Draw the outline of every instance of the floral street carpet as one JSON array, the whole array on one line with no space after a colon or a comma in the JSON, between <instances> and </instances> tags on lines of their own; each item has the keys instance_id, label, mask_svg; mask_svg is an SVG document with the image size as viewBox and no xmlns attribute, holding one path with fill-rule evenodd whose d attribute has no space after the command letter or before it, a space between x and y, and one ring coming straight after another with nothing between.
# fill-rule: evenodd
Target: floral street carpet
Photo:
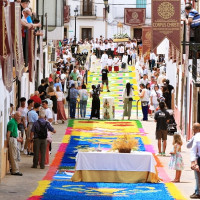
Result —
<instances>
[{"instance_id":1,"label":"floral street carpet","mask_svg":"<svg viewBox=\"0 0 200 200\"><path fill-rule=\"evenodd\" d=\"M164 170L162 164L156 156L152 145L147 133L146 134L139 121L114 121L80 120L69 120L67 129L57 153L46 175L35 190L31 195L28 200L83 200L138 200L144 200L148 199L157 200L184 200L184 197L173 183L171 183ZM159 175L163 182L155 184L156 183L136 183L132 184L118 183L98 183L72 182L70 179L74 173L75 163L75 157L79 149L88 148L96 148L100 146L102 150L106 151L110 149L113 141L119 136L125 133L129 133L138 140L139 147L138 151L145 151L152 152L157 162L157 168Z\"/></svg>"}]
</instances>

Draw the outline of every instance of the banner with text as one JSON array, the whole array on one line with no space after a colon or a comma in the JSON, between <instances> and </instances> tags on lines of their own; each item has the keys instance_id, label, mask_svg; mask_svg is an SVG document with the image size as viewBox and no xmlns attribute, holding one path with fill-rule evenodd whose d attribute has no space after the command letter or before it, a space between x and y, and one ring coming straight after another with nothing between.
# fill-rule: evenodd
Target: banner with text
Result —
<instances>
[{"instance_id":1,"label":"banner with text","mask_svg":"<svg viewBox=\"0 0 200 200\"><path fill-rule=\"evenodd\" d=\"M70 20L70 7L67 5L65 5L64 8L64 23L68 23Z\"/></svg>"},{"instance_id":2,"label":"banner with text","mask_svg":"<svg viewBox=\"0 0 200 200\"><path fill-rule=\"evenodd\" d=\"M151 43L151 27L143 27L142 30L142 53L143 55L148 52L149 52L150 55Z\"/></svg>"},{"instance_id":3,"label":"banner with text","mask_svg":"<svg viewBox=\"0 0 200 200\"><path fill-rule=\"evenodd\" d=\"M168 38L178 51L182 50L181 49L181 42L180 38L181 30L181 21L180 17L181 9L181 1L179 0L152 0L152 49L154 49L162 42L164 38Z\"/></svg>"},{"instance_id":4,"label":"banner with text","mask_svg":"<svg viewBox=\"0 0 200 200\"><path fill-rule=\"evenodd\" d=\"M145 24L145 15L146 9L144 8L125 8L124 11L124 24L127 25L132 26L137 25L141 25Z\"/></svg>"}]
</instances>

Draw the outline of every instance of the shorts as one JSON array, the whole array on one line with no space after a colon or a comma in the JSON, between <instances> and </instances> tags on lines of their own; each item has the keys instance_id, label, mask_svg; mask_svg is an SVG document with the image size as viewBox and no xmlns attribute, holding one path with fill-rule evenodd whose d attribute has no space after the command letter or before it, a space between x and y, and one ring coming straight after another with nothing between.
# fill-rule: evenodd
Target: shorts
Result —
<instances>
[{"instance_id":1,"label":"shorts","mask_svg":"<svg viewBox=\"0 0 200 200\"><path fill-rule=\"evenodd\" d=\"M162 140L160 139L164 140L167 140L167 132L168 134L167 130L157 130L156 133L156 139L158 140Z\"/></svg>"},{"instance_id":2,"label":"shorts","mask_svg":"<svg viewBox=\"0 0 200 200\"><path fill-rule=\"evenodd\" d=\"M108 85L108 79L106 80L102 80L102 84L104 84Z\"/></svg>"}]
</instances>

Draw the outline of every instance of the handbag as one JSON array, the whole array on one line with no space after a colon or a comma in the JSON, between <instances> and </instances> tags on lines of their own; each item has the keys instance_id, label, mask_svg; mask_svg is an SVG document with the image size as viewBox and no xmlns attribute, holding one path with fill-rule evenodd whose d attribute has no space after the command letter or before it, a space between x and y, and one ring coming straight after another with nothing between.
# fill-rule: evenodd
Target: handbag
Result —
<instances>
[{"instance_id":1,"label":"handbag","mask_svg":"<svg viewBox=\"0 0 200 200\"><path fill-rule=\"evenodd\" d=\"M122 62L121 68L125 69L126 67L126 63Z\"/></svg>"},{"instance_id":2,"label":"handbag","mask_svg":"<svg viewBox=\"0 0 200 200\"><path fill-rule=\"evenodd\" d=\"M133 100L132 96L130 99L129 97L129 101L133 101Z\"/></svg>"}]
</instances>

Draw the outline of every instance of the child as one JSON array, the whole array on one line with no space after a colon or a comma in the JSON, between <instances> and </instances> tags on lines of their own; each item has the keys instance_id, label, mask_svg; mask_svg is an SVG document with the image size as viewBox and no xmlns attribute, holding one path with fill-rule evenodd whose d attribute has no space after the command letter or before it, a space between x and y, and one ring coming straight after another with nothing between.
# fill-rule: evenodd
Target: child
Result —
<instances>
[{"instance_id":1,"label":"child","mask_svg":"<svg viewBox=\"0 0 200 200\"><path fill-rule=\"evenodd\" d=\"M112 72L112 68L113 62L112 56L110 54L108 61L107 60L108 70L110 72Z\"/></svg>"},{"instance_id":2,"label":"child","mask_svg":"<svg viewBox=\"0 0 200 200\"><path fill-rule=\"evenodd\" d=\"M114 71L117 72L119 71L119 60L118 56L115 56L114 61L113 59Z\"/></svg>"},{"instance_id":3,"label":"child","mask_svg":"<svg viewBox=\"0 0 200 200\"><path fill-rule=\"evenodd\" d=\"M180 182L181 173L184 167L183 159L182 158L181 153L181 149L182 143L181 136L178 134L174 134L173 143L173 150L171 153L170 151L171 157L169 165L169 168L176 170L176 174L175 179L171 182Z\"/></svg>"}]
</instances>

